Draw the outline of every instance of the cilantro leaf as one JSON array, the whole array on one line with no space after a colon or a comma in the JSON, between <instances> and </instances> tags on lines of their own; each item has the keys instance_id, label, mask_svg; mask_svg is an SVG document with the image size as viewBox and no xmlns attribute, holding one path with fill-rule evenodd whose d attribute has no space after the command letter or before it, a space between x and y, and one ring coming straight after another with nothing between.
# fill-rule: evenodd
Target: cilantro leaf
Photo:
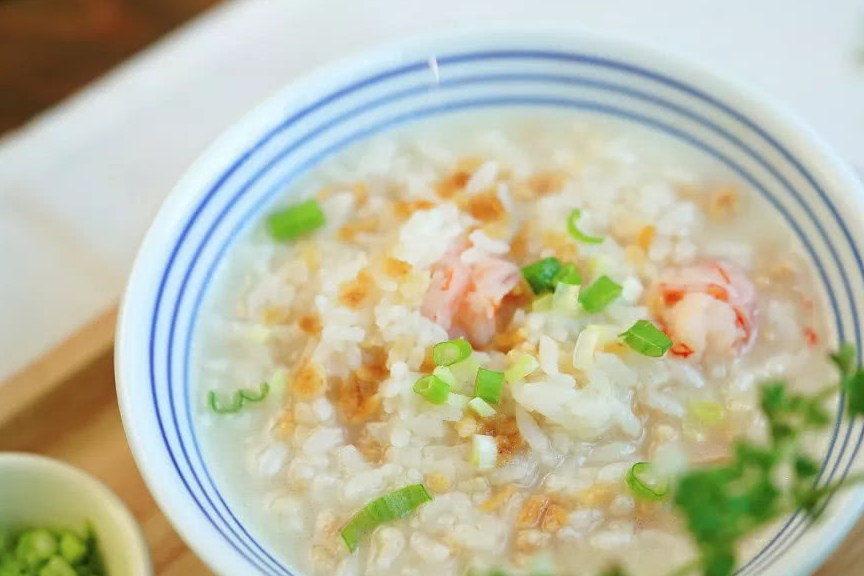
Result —
<instances>
[{"instance_id":1,"label":"cilantro leaf","mask_svg":"<svg viewBox=\"0 0 864 576\"><path fill-rule=\"evenodd\" d=\"M728 576L734 573L736 564L736 557L733 547L723 543L718 543L702 549L703 553L704 576Z\"/></svg>"},{"instance_id":2,"label":"cilantro leaf","mask_svg":"<svg viewBox=\"0 0 864 576\"><path fill-rule=\"evenodd\" d=\"M778 459L776 452L745 443L738 443L733 459L725 465L691 470L680 478L674 504L683 515L689 529L702 555L705 576L727 576L735 570L735 544L754 528L772 519L778 512L781 494L773 484L772 472Z\"/></svg>"},{"instance_id":3,"label":"cilantro leaf","mask_svg":"<svg viewBox=\"0 0 864 576\"><path fill-rule=\"evenodd\" d=\"M829 355L840 373L840 388L847 394L847 402L846 406L847 412L850 416L857 416L864 415L864 372L857 364L857 355L855 346L850 343L844 343L836 352Z\"/></svg>"},{"instance_id":4,"label":"cilantro leaf","mask_svg":"<svg viewBox=\"0 0 864 576\"><path fill-rule=\"evenodd\" d=\"M847 342L841 345L837 352L832 353L829 355L830 359L834 362L840 372L841 378L844 378L855 371L856 355L855 345Z\"/></svg>"},{"instance_id":5,"label":"cilantro leaf","mask_svg":"<svg viewBox=\"0 0 864 576\"><path fill-rule=\"evenodd\" d=\"M799 454L795 456L794 465L794 469L797 479L802 480L809 480L816 476L820 470L818 463L809 457L803 454Z\"/></svg>"},{"instance_id":6,"label":"cilantro leaf","mask_svg":"<svg viewBox=\"0 0 864 576\"><path fill-rule=\"evenodd\" d=\"M859 369L842 380L841 385L847 396L846 403L847 411L850 417L859 416L864 415L864 370Z\"/></svg>"},{"instance_id":7,"label":"cilantro leaf","mask_svg":"<svg viewBox=\"0 0 864 576\"><path fill-rule=\"evenodd\" d=\"M794 440L798 434L806 429L817 429L823 427L831 422L831 416L822 406L825 399L822 394L811 396L788 393L786 384L782 382L772 382L762 387L761 407L768 421L774 445ZM864 401L864 386L862 386L861 400Z\"/></svg>"}]
</instances>

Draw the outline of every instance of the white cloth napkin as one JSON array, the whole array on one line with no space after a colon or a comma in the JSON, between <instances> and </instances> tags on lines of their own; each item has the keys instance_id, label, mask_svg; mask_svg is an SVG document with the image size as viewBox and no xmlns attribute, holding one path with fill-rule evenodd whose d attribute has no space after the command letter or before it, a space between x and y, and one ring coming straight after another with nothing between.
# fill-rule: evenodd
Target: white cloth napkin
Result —
<instances>
[{"instance_id":1,"label":"white cloth napkin","mask_svg":"<svg viewBox=\"0 0 864 576\"><path fill-rule=\"evenodd\" d=\"M0 381L118 299L139 242L159 204L185 168L213 138L269 93L322 63L400 35L436 28L508 21L544 21L651 42L714 64L785 100L858 165L864 165L864 68L856 58L864 43L864 8L858 0L800 1L781 0L705 2L689 0L569 0L505 0L412 2L401 0L294 0L239 0L223 6L188 25L0 143Z\"/></svg>"}]
</instances>

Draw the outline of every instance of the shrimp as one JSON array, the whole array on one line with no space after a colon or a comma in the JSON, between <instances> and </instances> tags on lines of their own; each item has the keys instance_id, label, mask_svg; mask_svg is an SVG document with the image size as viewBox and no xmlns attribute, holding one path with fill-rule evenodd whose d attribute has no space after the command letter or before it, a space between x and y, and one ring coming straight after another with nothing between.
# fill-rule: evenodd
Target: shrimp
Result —
<instances>
[{"instance_id":1,"label":"shrimp","mask_svg":"<svg viewBox=\"0 0 864 576\"><path fill-rule=\"evenodd\" d=\"M471 269L459 259L458 255L447 254L433 266L431 282L423 301L421 309L422 314L445 329L449 331L453 323L453 319L471 285Z\"/></svg>"},{"instance_id":2,"label":"shrimp","mask_svg":"<svg viewBox=\"0 0 864 576\"><path fill-rule=\"evenodd\" d=\"M721 357L729 354L740 355L748 350L755 337L756 291L748 277L737 267L726 262L713 261L695 264L665 272L649 291L649 305L660 320L674 344L670 352L679 356L701 355L707 353Z\"/></svg>"},{"instance_id":3,"label":"shrimp","mask_svg":"<svg viewBox=\"0 0 864 576\"><path fill-rule=\"evenodd\" d=\"M520 280L520 270L515 264L500 258L488 257L469 266L457 256L448 254L433 266L432 282L426 294L421 308L423 315L440 325L452 336L465 336L475 345L482 346L493 338L497 330L499 312L503 298L517 286Z\"/></svg>"}]
</instances>

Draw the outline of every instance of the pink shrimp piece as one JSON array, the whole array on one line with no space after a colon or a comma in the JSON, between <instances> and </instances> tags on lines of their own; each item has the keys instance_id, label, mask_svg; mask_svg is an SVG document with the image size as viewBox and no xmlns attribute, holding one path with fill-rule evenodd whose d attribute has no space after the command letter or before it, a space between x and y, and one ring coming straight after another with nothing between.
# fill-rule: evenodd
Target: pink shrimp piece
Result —
<instances>
[{"instance_id":1,"label":"pink shrimp piece","mask_svg":"<svg viewBox=\"0 0 864 576\"><path fill-rule=\"evenodd\" d=\"M433 269L432 283L425 296L422 307L423 314L447 330L452 337L465 336L475 345L482 346L493 338L497 330L498 312L503 298L519 283L520 271L516 264L497 258L488 258L469 266L465 264L457 257L444 257Z\"/></svg>"},{"instance_id":2,"label":"pink shrimp piece","mask_svg":"<svg viewBox=\"0 0 864 576\"><path fill-rule=\"evenodd\" d=\"M457 314L456 320L471 342L478 345L486 344L493 338L497 330L498 314L503 298L519 283L521 272L515 264L498 258L489 258L472 265L473 286L466 295Z\"/></svg>"},{"instance_id":3,"label":"pink shrimp piece","mask_svg":"<svg viewBox=\"0 0 864 576\"><path fill-rule=\"evenodd\" d=\"M742 270L726 262L705 262L668 271L652 286L649 302L653 303L656 313L675 343L670 352L676 355L686 357L695 354L699 356L706 352L722 356L732 353L736 355L744 354L751 345L755 336L756 290Z\"/></svg>"},{"instance_id":4,"label":"pink shrimp piece","mask_svg":"<svg viewBox=\"0 0 864 576\"><path fill-rule=\"evenodd\" d=\"M521 275L520 269L514 263L498 258L488 258L475 264L472 268L475 291L492 301L496 307L500 305L502 299L516 287L520 281Z\"/></svg>"},{"instance_id":5,"label":"pink shrimp piece","mask_svg":"<svg viewBox=\"0 0 864 576\"><path fill-rule=\"evenodd\" d=\"M458 257L446 257L437 263L433 268L431 283L424 297L421 309L422 314L436 323L446 330L450 331L454 317L459 309L465 296L471 285L471 272L469 267L460 261Z\"/></svg>"}]
</instances>

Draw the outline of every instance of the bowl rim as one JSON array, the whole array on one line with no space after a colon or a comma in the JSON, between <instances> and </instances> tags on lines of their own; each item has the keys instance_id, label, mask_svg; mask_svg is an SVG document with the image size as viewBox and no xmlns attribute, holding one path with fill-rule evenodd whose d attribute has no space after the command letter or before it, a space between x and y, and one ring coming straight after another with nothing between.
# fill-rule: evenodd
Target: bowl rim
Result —
<instances>
[{"instance_id":1,"label":"bowl rim","mask_svg":"<svg viewBox=\"0 0 864 576\"><path fill-rule=\"evenodd\" d=\"M128 372L126 359L132 352L129 342L136 328L133 311L135 304L143 304L148 294L138 292L153 264L170 244L171 237L163 233L175 229L179 219L188 215L193 192L208 183L248 144L250 137L263 134L287 103L301 105L326 90L341 87L355 79L417 59L420 52L446 52L443 46L480 40L484 42L510 41L523 47L546 42L552 37L565 42L567 48L582 44L593 50L609 47L620 53L638 53L657 69L672 71L677 78L686 73L690 84L702 88L717 86L734 95L734 110L747 109L764 125L770 126L775 138L807 149L814 161L825 172L820 174L824 187L836 193L832 198L842 214L849 210L864 215L864 186L850 165L806 122L788 106L766 92L725 71L651 43L638 42L612 34L591 32L548 23L518 24L465 25L454 31L438 30L402 36L320 66L278 89L229 126L199 155L164 199L138 250L121 302L116 334L115 367L118 396L124 428L138 468L160 508L190 548L217 573L226 574L224 561L234 554L229 552L217 561L212 548L205 548L205 536L195 532L183 518L190 515L177 505L191 506L185 494L180 498L170 492L178 487L178 479L167 481L158 472L158 462L148 454L139 419L134 416L133 381L144 377ZM847 506L836 512L832 522L819 526L823 536L817 549L810 549L792 574L799 576L810 574L836 549L864 511L864 485L848 490ZM774 574L777 567L769 566L761 574ZM788 556L795 552L793 548L783 553ZM864 244L855 241L856 248Z\"/></svg>"},{"instance_id":2,"label":"bowl rim","mask_svg":"<svg viewBox=\"0 0 864 576\"><path fill-rule=\"evenodd\" d=\"M99 502L99 506L107 510L118 528L122 529L123 539L123 553L132 560L137 568L135 574L142 576L152 575L152 562L147 542L141 527L124 502L104 483L88 473L73 466L66 462L45 456L26 452L0 452L0 475L13 470L54 478L65 485L73 485L94 495Z\"/></svg>"}]
</instances>

